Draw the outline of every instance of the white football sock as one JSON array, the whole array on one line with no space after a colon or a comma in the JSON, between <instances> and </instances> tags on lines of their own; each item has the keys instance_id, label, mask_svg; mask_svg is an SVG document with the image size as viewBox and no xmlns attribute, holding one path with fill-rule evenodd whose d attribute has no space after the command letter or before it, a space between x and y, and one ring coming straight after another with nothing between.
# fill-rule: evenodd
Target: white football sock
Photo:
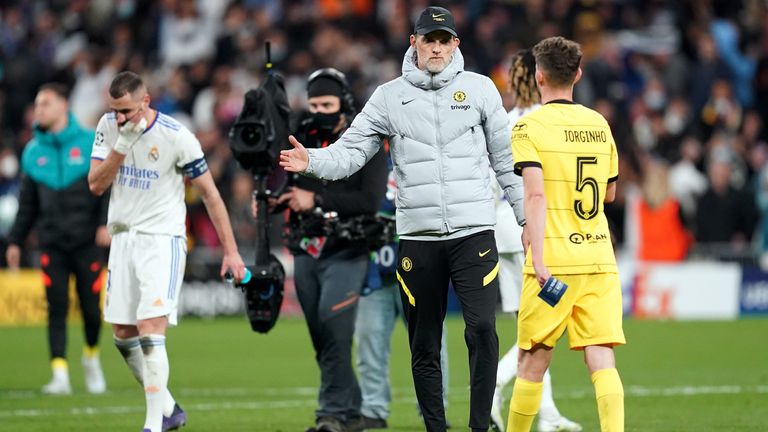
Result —
<instances>
[{"instance_id":1,"label":"white football sock","mask_svg":"<svg viewBox=\"0 0 768 432\"><path fill-rule=\"evenodd\" d=\"M497 376L496 385L498 389L505 387L512 379L516 375L518 366L518 346L516 343L498 362Z\"/></svg>"},{"instance_id":2,"label":"white football sock","mask_svg":"<svg viewBox=\"0 0 768 432\"><path fill-rule=\"evenodd\" d=\"M125 339L114 337L114 342L121 354L124 358L129 368L138 382L143 387L144 362L144 357L138 337L134 337ZM169 391L166 387L163 410L163 415L169 418L172 414L176 402Z\"/></svg>"},{"instance_id":3,"label":"white football sock","mask_svg":"<svg viewBox=\"0 0 768 432\"><path fill-rule=\"evenodd\" d=\"M137 381L143 386L143 376L144 362L143 355L138 337L134 337L122 339L114 336L114 343L123 357L127 365Z\"/></svg>"},{"instance_id":4,"label":"white football sock","mask_svg":"<svg viewBox=\"0 0 768 432\"><path fill-rule=\"evenodd\" d=\"M553 398L550 370L548 368L545 372L543 379L543 387L541 403L539 413L540 417L550 420L558 419L561 415L555 405Z\"/></svg>"},{"instance_id":5,"label":"white football sock","mask_svg":"<svg viewBox=\"0 0 768 432\"><path fill-rule=\"evenodd\" d=\"M146 416L144 428L149 429L153 432L161 432L162 426L162 420L165 403L165 395L167 392L167 386L169 374L169 365L165 343L165 336L152 334L153 335L144 335L139 338L144 357L144 374L143 379L146 402Z\"/></svg>"}]
</instances>

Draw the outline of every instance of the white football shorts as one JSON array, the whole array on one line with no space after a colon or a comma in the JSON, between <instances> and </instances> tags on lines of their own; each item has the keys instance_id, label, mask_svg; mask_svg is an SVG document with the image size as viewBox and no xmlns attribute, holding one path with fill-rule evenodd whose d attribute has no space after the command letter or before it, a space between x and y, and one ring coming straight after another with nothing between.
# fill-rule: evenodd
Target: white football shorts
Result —
<instances>
[{"instance_id":1,"label":"white football shorts","mask_svg":"<svg viewBox=\"0 0 768 432\"><path fill-rule=\"evenodd\" d=\"M136 325L138 320L167 316L169 325L176 325L178 300L182 284L186 260L186 240L180 236L149 234L128 231L118 233L113 236L110 249L108 268L108 277L104 313L105 321L113 324Z\"/></svg>"},{"instance_id":2,"label":"white football shorts","mask_svg":"<svg viewBox=\"0 0 768 432\"><path fill-rule=\"evenodd\" d=\"M516 312L519 310L520 296L522 285L523 276L522 271L525 259L525 253L521 251L513 253L499 253L500 268L499 273L499 281L502 311L508 313Z\"/></svg>"}]
</instances>

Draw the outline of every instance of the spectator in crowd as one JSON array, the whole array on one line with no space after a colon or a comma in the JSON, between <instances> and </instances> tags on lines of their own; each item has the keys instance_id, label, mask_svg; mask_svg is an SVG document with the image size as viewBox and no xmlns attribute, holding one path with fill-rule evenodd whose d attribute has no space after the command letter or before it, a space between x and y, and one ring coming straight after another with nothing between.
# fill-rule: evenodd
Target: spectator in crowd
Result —
<instances>
[{"instance_id":1,"label":"spectator in crowd","mask_svg":"<svg viewBox=\"0 0 768 432\"><path fill-rule=\"evenodd\" d=\"M85 370L86 388L89 393L102 393L106 391L106 384L99 361L99 337L101 326L101 311L100 307L102 256L100 248L108 246L110 241L106 228L107 196L95 197L89 191L87 177L94 132L81 127L69 110L66 88L60 84L50 83L41 86L35 99L35 115L34 138L26 145L22 158L23 177L19 201L19 210L9 236L6 258L9 268L18 269L20 265L21 247L31 230L36 226L41 250L40 262L48 307L48 341L53 379L41 389L47 394L71 394L71 389L66 352L67 339L66 324L69 307L69 282L71 274L75 276L77 292L84 323L86 344L83 352L82 363Z\"/></svg>"},{"instance_id":2,"label":"spectator in crowd","mask_svg":"<svg viewBox=\"0 0 768 432\"><path fill-rule=\"evenodd\" d=\"M715 150L709 162L707 170L709 186L705 193L698 199L696 206L701 211L697 212L695 232L696 241L703 243L721 243L728 244L737 249L744 249L751 242L757 220L757 211L753 196L742 189L737 189L731 185L733 155L728 149L720 148Z\"/></svg>"},{"instance_id":3,"label":"spectator in crowd","mask_svg":"<svg viewBox=\"0 0 768 432\"><path fill-rule=\"evenodd\" d=\"M687 226L692 226L696 213L696 203L699 197L706 191L708 184L706 176L698 169L700 163L703 150L700 141L691 135L683 139L680 150L680 159L669 170L669 178L668 182L671 193L677 200L681 207L684 221Z\"/></svg>"},{"instance_id":4,"label":"spectator in crowd","mask_svg":"<svg viewBox=\"0 0 768 432\"><path fill-rule=\"evenodd\" d=\"M19 176L19 160L11 146L0 149L0 249L4 250L8 246L5 242L12 226L18 210L20 181Z\"/></svg>"},{"instance_id":5,"label":"spectator in crowd","mask_svg":"<svg viewBox=\"0 0 768 432\"><path fill-rule=\"evenodd\" d=\"M692 243L692 236L685 227L681 205L671 193L667 164L664 160L655 159L646 165L642 186L642 194L636 205L639 239L637 259L644 261L665 261L678 262L684 260Z\"/></svg>"},{"instance_id":6,"label":"spectator in crowd","mask_svg":"<svg viewBox=\"0 0 768 432\"><path fill-rule=\"evenodd\" d=\"M741 106L734 96L731 85L724 79L718 79L713 82L710 92L709 98L699 114L699 122L700 134L707 139L720 132L736 133L741 125L743 117L743 111Z\"/></svg>"}]
</instances>

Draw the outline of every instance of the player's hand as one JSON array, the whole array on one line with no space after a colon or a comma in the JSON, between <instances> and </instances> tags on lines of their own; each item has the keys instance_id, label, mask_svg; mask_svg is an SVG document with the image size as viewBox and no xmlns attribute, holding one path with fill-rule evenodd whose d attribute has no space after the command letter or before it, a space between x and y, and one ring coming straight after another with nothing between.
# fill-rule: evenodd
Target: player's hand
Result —
<instances>
[{"instance_id":1,"label":"player's hand","mask_svg":"<svg viewBox=\"0 0 768 432\"><path fill-rule=\"evenodd\" d=\"M102 225L97 228L95 235L95 244L99 247L106 248L110 246L111 242L111 237L106 226Z\"/></svg>"},{"instance_id":2,"label":"player's hand","mask_svg":"<svg viewBox=\"0 0 768 432\"><path fill-rule=\"evenodd\" d=\"M541 288L551 276L551 274L547 267L542 263L538 263L534 262L533 265L537 282Z\"/></svg>"},{"instance_id":3,"label":"player's hand","mask_svg":"<svg viewBox=\"0 0 768 432\"><path fill-rule=\"evenodd\" d=\"M6 250L6 258L7 264L9 269L13 271L18 271L20 264L20 247L15 244L9 244Z\"/></svg>"},{"instance_id":4,"label":"player's hand","mask_svg":"<svg viewBox=\"0 0 768 432\"><path fill-rule=\"evenodd\" d=\"M309 161L309 154L303 145L299 142L296 139L293 135L289 135L289 141L294 148L290 150L281 150L279 165L289 172L303 172L307 169Z\"/></svg>"},{"instance_id":5,"label":"player's hand","mask_svg":"<svg viewBox=\"0 0 768 432\"><path fill-rule=\"evenodd\" d=\"M245 274L245 265L239 253L236 251L228 254L225 254L222 261L222 265L220 271L220 277L224 280L226 272L231 271L236 281L240 281L244 278Z\"/></svg>"},{"instance_id":6,"label":"player's hand","mask_svg":"<svg viewBox=\"0 0 768 432\"><path fill-rule=\"evenodd\" d=\"M135 123L131 121L126 122L123 126L120 126L118 130L119 132L118 138L113 150L121 154L125 155L130 151L133 146L139 139L147 127L147 122L145 118L142 118L139 122Z\"/></svg>"}]
</instances>

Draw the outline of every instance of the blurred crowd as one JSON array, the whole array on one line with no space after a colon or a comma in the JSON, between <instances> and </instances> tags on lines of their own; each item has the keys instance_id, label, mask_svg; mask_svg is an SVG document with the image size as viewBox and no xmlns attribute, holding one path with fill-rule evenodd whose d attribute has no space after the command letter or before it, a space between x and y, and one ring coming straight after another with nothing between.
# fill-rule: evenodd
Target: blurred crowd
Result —
<instances>
[{"instance_id":1,"label":"blurred crowd","mask_svg":"<svg viewBox=\"0 0 768 432\"><path fill-rule=\"evenodd\" d=\"M264 41L271 40L271 61L285 76L292 107L303 107L307 75L319 67L333 66L346 73L360 107L377 85L398 76L416 14L432 3L451 8L455 17L467 69L491 76L506 100L508 59L516 51L549 36L562 35L583 44L583 76L575 91L577 101L602 113L611 124L621 156L619 197L607 210L617 245L637 258L651 260L680 260L699 254L728 259L754 259L768 249L768 130L768 4L759 0L467 0L463 1L347 0L4 0L0 5L0 237L5 235L15 214L15 197L18 192L18 156L31 136L31 108L39 85L53 80L70 86L72 111L82 124L93 127L107 109L105 93L113 74L126 68L145 76L155 108L182 121L198 136L219 189L225 197L239 242L250 246L254 237L249 208L252 178L231 159L226 133L242 107L244 92L257 86L264 74ZM218 239L198 198L189 195L189 233L194 244L216 248Z\"/></svg>"}]
</instances>

